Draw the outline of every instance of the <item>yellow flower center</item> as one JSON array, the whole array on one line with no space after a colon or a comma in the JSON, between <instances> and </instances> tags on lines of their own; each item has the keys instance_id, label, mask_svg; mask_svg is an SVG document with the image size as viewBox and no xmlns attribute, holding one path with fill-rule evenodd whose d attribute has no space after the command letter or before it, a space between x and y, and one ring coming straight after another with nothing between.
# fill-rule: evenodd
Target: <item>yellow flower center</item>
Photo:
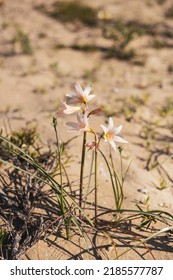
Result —
<instances>
[{"instance_id":1,"label":"yellow flower center","mask_svg":"<svg viewBox=\"0 0 173 280\"><path fill-rule=\"evenodd\" d=\"M87 98L85 96L81 96L81 100L85 105L87 102Z\"/></svg>"},{"instance_id":2,"label":"yellow flower center","mask_svg":"<svg viewBox=\"0 0 173 280\"><path fill-rule=\"evenodd\" d=\"M108 140L112 139L113 137L113 133L109 131L105 134L105 138Z\"/></svg>"}]
</instances>

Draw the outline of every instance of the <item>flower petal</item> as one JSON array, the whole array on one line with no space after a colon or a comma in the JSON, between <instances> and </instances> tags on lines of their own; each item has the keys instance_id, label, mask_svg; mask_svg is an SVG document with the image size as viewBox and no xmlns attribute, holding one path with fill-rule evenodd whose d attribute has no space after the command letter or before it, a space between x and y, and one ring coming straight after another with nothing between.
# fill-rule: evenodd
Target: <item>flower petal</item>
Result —
<instances>
[{"instance_id":1,"label":"flower petal","mask_svg":"<svg viewBox=\"0 0 173 280\"><path fill-rule=\"evenodd\" d=\"M79 124L83 124L83 116L81 114L77 113L77 120Z\"/></svg>"},{"instance_id":2,"label":"flower petal","mask_svg":"<svg viewBox=\"0 0 173 280\"><path fill-rule=\"evenodd\" d=\"M74 93L67 93L66 96L72 98L76 97L76 94Z\"/></svg>"},{"instance_id":3,"label":"flower petal","mask_svg":"<svg viewBox=\"0 0 173 280\"><path fill-rule=\"evenodd\" d=\"M79 83L75 83L75 86L76 92L79 97L84 95L83 89L81 87Z\"/></svg>"},{"instance_id":4,"label":"flower petal","mask_svg":"<svg viewBox=\"0 0 173 280\"><path fill-rule=\"evenodd\" d=\"M116 151L116 145L114 141L112 140L109 141L109 142L115 151Z\"/></svg>"},{"instance_id":5,"label":"flower petal","mask_svg":"<svg viewBox=\"0 0 173 280\"><path fill-rule=\"evenodd\" d=\"M81 110L81 107L77 106L71 106L62 101L61 102L65 107L65 109L63 111L64 114L71 114L80 110Z\"/></svg>"},{"instance_id":6,"label":"flower petal","mask_svg":"<svg viewBox=\"0 0 173 280\"><path fill-rule=\"evenodd\" d=\"M108 130L112 130L114 127L114 122L112 118L113 117L109 117L109 121Z\"/></svg>"},{"instance_id":7,"label":"flower petal","mask_svg":"<svg viewBox=\"0 0 173 280\"><path fill-rule=\"evenodd\" d=\"M90 131L90 129L88 125L87 124L86 126L79 129L80 132L85 132L83 131L88 132Z\"/></svg>"},{"instance_id":8,"label":"flower petal","mask_svg":"<svg viewBox=\"0 0 173 280\"><path fill-rule=\"evenodd\" d=\"M74 122L68 122L65 124L71 128L70 131L71 131L75 130L76 132L76 130L79 131L79 124Z\"/></svg>"},{"instance_id":9,"label":"flower petal","mask_svg":"<svg viewBox=\"0 0 173 280\"><path fill-rule=\"evenodd\" d=\"M109 129L103 125L100 125L102 128L105 134L107 133Z\"/></svg>"},{"instance_id":10,"label":"flower petal","mask_svg":"<svg viewBox=\"0 0 173 280\"><path fill-rule=\"evenodd\" d=\"M122 129L122 125L118 126L118 127L113 129L113 133L115 134L119 134Z\"/></svg>"},{"instance_id":11,"label":"flower petal","mask_svg":"<svg viewBox=\"0 0 173 280\"><path fill-rule=\"evenodd\" d=\"M87 96L87 102L93 99L94 97L95 99L95 95L89 95L91 96Z\"/></svg>"},{"instance_id":12,"label":"flower petal","mask_svg":"<svg viewBox=\"0 0 173 280\"><path fill-rule=\"evenodd\" d=\"M91 85L85 89L84 90L83 92L85 97L89 97L88 96L90 93L92 89L92 85Z\"/></svg>"},{"instance_id":13,"label":"flower petal","mask_svg":"<svg viewBox=\"0 0 173 280\"><path fill-rule=\"evenodd\" d=\"M89 113L90 112L86 111L83 116L83 120L84 124L88 124L89 120Z\"/></svg>"},{"instance_id":14,"label":"flower petal","mask_svg":"<svg viewBox=\"0 0 173 280\"><path fill-rule=\"evenodd\" d=\"M119 136L115 136L114 139L114 141L124 143L128 143L126 140Z\"/></svg>"}]
</instances>

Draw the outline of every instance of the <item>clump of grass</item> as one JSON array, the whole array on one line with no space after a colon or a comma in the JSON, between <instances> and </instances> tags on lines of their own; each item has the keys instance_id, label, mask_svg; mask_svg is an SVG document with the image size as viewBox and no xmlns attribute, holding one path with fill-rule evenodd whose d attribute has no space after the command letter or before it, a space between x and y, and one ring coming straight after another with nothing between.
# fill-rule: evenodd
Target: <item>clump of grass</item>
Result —
<instances>
[{"instance_id":1,"label":"clump of grass","mask_svg":"<svg viewBox=\"0 0 173 280\"><path fill-rule=\"evenodd\" d=\"M33 146L38 139L39 137L37 132L36 127L32 127L34 128L23 128L20 130L12 132L12 134L10 138L10 141L16 145L21 148L25 145L25 147Z\"/></svg>"},{"instance_id":2,"label":"clump of grass","mask_svg":"<svg viewBox=\"0 0 173 280\"><path fill-rule=\"evenodd\" d=\"M140 133L139 133L141 138L144 139L145 139L145 144L148 149L150 148L152 144L155 139L157 134L156 129L157 128L155 124L150 125L146 124L144 124L141 129Z\"/></svg>"},{"instance_id":3,"label":"clump of grass","mask_svg":"<svg viewBox=\"0 0 173 280\"><path fill-rule=\"evenodd\" d=\"M33 91L36 95L37 94L43 95L47 93L47 90L45 86L44 85L40 85L42 86L39 86L33 89Z\"/></svg>"},{"instance_id":4,"label":"clump of grass","mask_svg":"<svg viewBox=\"0 0 173 280\"><path fill-rule=\"evenodd\" d=\"M165 104L161 106L158 108L158 112L161 117L165 117L171 115L172 115L173 111L173 101L172 97L170 97L166 99Z\"/></svg>"},{"instance_id":5,"label":"clump of grass","mask_svg":"<svg viewBox=\"0 0 173 280\"><path fill-rule=\"evenodd\" d=\"M112 39L114 41L114 45L109 49L107 54L106 55L107 58L117 57L119 59L125 60L129 60L135 57L135 50L133 49L129 49L127 48L128 44L132 41L135 36L141 36L146 33L146 28L138 23L134 22L127 22L127 23L120 21L118 21L112 24L109 23L103 26L102 30L103 34L103 38L104 37L108 39Z\"/></svg>"},{"instance_id":6,"label":"clump of grass","mask_svg":"<svg viewBox=\"0 0 173 280\"><path fill-rule=\"evenodd\" d=\"M50 16L57 20L64 22L76 23L79 22L83 24L91 27L95 27L97 24L97 11L93 8L79 1L56 1L58 2L54 2L51 8L51 11L47 11L45 7L43 5L37 8L45 12Z\"/></svg>"},{"instance_id":7,"label":"clump of grass","mask_svg":"<svg viewBox=\"0 0 173 280\"><path fill-rule=\"evenodd\" d=\"M55 74L56 77L59 73L59 66L58 62L54 62L50 64L49 66L50 70Z\"/></svg>"},{"instance_id":8,"label":"clump of grass","mask_svg":"<svg viewBox=\"0 0 173 280\"><path fill-rule=\"evenodd\" d=\"M67 47L63 44L61 43L57 43L54 45L54 49L58 50L61 49L65 49Z\"/></svg>"},{"instance_id":9,"label":"clump of grass","mask_svg":"<svg viewBox=\"0 0 173 280\"><path fill-rule=\"evenodd\" d=\"M131 41L134 37L135 36L141 36L145 34L148 30L148 26L142 25L138 22L129 21L131 22L129 22L117 21L112 24L108 24L104 25L102 30L103 32L103 36L107 38L112 39L116 41L120 39L121 37L123 40L125 45Z\"/></svg>"},{"instance_id":10,"label":"clump of grass","mask_svg":"<svg viewBox=\"0 0 173 280\"><path fill-rule=\"evenodd\" d=\"M112 58L117 58L121 60L129 60L135 57L136 54L134 49L126 50L125 51L124 46L118 46L118 47L114 45L110 48L109 48L107 53L106 53L105 57L109 59Z\"/></svg>"},{"instance_id":11,"label":"clump of grass","mask_svg":"<svg viewBox=\"0 0 173 280\"><path fill-rule=\"evenodd\" d=\"M154 47L152 48L160 49L165 48L165 42L162 40L155 39L152 46Z\"/></svg>"},{"instance_id":12,"label":"clump of grass","mask_svg":"<svg viewBox=\"0 0 173 280\"><path fill-rule=\"evenodd\" d=\"M21 49L22 53L27 55L31 55L33 52L30 41L29 36L21 30L17 30L16 36L15 37L13 41L14 44L17 43L19 44Z\"/></svg>"},{"instance_id":13,"label":"clump of grass","mask_svg":"<svg viewBox=\"0 0 173 280\"><path fill-rule=\"evenodd\" d=\"M165 13L165 16L168 18L173 19L173 5L169 7Z\"/></svg>"},{"instance_id":14,"label":"clump of grass","mask_svg":"<svg viewBox=\"0 0 173 280\"><path fill-rule=\"evenodd\" d=\"M163 190L167 188L168 187L168 183L165 178L160 178L159 185L157 187L158 190Z\"/></svg>"},{"instance_id":15,"label":"clump of grass","mask_svg":"<svg viewBox=\"0 0 173 280\"><path fill-rule=\"evenodd\" d=\"M85 44L81 45L77 44L73 44L72 46L71 44L71 48L74 50L85 52L94 52L98 50L98 47L94 44Z\"/></svg>"}]
</instances>

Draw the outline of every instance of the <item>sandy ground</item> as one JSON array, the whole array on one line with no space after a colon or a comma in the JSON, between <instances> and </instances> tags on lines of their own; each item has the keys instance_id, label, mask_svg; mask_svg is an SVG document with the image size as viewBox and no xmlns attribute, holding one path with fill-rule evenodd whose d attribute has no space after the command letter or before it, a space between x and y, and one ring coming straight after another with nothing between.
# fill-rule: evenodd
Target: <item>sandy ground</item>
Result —
<instances>
[{"instance_id":1,"label":"sandy ground","mask_svg":"<svg viewBox=\"0 0 173 280\"><path fill-rule=\"evenodd\" d=\"M93 84L93 93L97 95L93 105L104 107L106 112L96 116L93 125L101 132L100 124L105 124L108 115L112 114L116 125L123 125L122 135L130 143L124 146L124 168L132 161L124 188L125 197L122 208L129 209L136 209L136 203L146 210L145 200L149 197L148 205L150 210L157 209L173 213L173 185L172 160L170 156L173 151L173 128L172 124L173 108L165 114L161 111L168 98L173 98L173 23L173 19L165 17L165 12L171 5L171 1L166 1L162 4L155 0L133 0L127 1L115 0L99 1L87 1L87 3L113 20L132 21L137 21L144 25L151 25L156 34L145 34L141 36L135 36L126 47L135 49L135 56L130 60L123 60L116 58L105 59L102 49L111 47L113 43L111 39L103 37L99 27L90 28L82 25L64 24L49 17L35 8L38 4L46 4L44 0L34 1L30 0L18 1L5 0L0 9L0 128L4 128L4 120L9 119L13 131L26 126L26 123L37 125L43 141L54 141L54 133L51 125L52 117L59 108L59 99L65 100L65 94L73 90L76 80L84 87ZM116 252L111 245L111 240L103 235L97 236L90 232L91 239L96 239L96 245L101 247L99 255L85 251L85 244L81 243L81 248L79 248L79 238L74 235L70 242L62 236L50 235L47 241L40 240L23 258L36 259L95 259L116 259ZM171 238L167 243L165 234L150 243L151 254L145 246L140 245L137 250L123 255L122 259L151 259L153 254L156 259L173 259L173 252ZM100 157L99 159L99 205L108 208L114 207L112 190L108 181L108 173ZM135 230L128 234L128 230L114 227L112 231L113 238L117 239L118 255L125 251L133 236L136 242L154 232ZM68 153L73 156L74 162L69 170L73 178L77 178L79 171L81 136L69 143ZM17 30L22 30L29 38L33 54L27 55L22 53L21 45L14 41ZM68 139L72 136L66 132L65 122L73 117L59 118L59 135L61 139ZM97 46L98 50L94 52L84 52L80 50L74 50L71 46L75 44L81 45L89 44ZM158 160L160 164L155 168L151 168L156 154L159 154ZM152 228L159 230L166 226L158 223ZM134 97L143 100L143 104L135 103ZM103 144L104 151L108 154L108 146ZM87 157L88 162L92 159L89 151ZM172 33L169 37L165 35L167 30ZM166 188L161 190L162 183L166 183ZM61 45L67 46L63 48L57 48ZM48 6L54 1L48 1Z\"/></svg>"}]
</instances>

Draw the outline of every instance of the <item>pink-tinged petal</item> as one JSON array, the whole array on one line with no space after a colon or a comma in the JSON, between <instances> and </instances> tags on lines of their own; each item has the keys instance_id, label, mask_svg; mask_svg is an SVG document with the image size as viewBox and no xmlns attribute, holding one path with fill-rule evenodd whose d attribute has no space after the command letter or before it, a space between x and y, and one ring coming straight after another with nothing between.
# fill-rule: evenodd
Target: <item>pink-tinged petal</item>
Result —
<instances>
[{"instance_id":1,"label":"pink-tinged petal","mask_svg":"<svg viewBox=\"0 0 173 280\"><path fill-rule=\"evenodd\" d=\"M82 128L78 131L83 132L86 131L84 132L89 132L89 126L87 124L86 126Z\"/></svg>"},{"instance_id":2,"label":"pink-tinged petal","mask_svg":"<svg viewBox=\"0 0 173 280\"><path fill-rule=\"evenodd\" d=\"M75 106L71 106L62 101L61 102L65 107L65 109L63 111L64 114L71 114L80 110L81 110L81 107Z\"/></svg>"},{"instance_id":3,"label":"pink-tinged petal","mask_svg":"<svg viewBox=\"0 0 173 280\"><path fill-rule=\"evenodd\" d=\"M82 115L78 113L77 116L77 120L79 124L83 124L83 120Z\"/></svg>"},{"instance_id":4,"label":"pink-tinged petal","mask_svg":"<svg viewBox=\"0 0 173 280\"><path fill-rule=\"evenodd\" d=\"M78 107L74 107L72 108L68 108L63 111L65 115L66 114L72 114L80 110L82 108Z\"/></svg>"},{"instance_id":5,"label":"pink-tinged petal","mask_svg":"<svg viewBox=\"0 0 173 280\"><path fill-rule=\"evenodd\" d=\"M88 148L88 151L93 149L96 145L97 144L93 141L91 142L86 143L86 147Z\"/></svg>"},{"instance_id":6,"label":"pink-tinged petal","mask_svg":"<svg viewBox=\"0 0 173 280\"><path fill-rule=\"evenodd\" d=\"M94 97L95 99L95 95L89 95L91 96L87 96L87 102L93 99Z\"/></svg>"},{"instance_id":7,"label":"pink-tinged petal","mask_svg":"<svg viewBox=\"0 0 173 280\"><path fill-rule=\"evenodd\" d=\"M77 95L79 96L83 96L84 94L83 90L80 85L79 83L75 83L75 87Z\"/></svg>"},{"instance_id":8,"label":"pink-tinged petal","mask_svg":"<svg viewBox=\"0 0 173 280\"><path fill-rule=\"evenodd\" d=\"M83 122L86 124L88 124L89 120L89 116L88 118L89 113L90 112L86 111L83 116Z\"/></svg>"},{"instance_id":9,"label":"pink-tinged petal","mask_svg":"<svg viewBox=\"0 0 173 280\"><path fill-rule=\"evenodd\" d=\"M105 134L107 133L109 129L103 125L100 125L102 128Z\"/></svg>"},{"instance_id":10,"label":"pink-tinged petal","mask_svg":"<svg viewBox=\"0 0 173 280\"><path fill-rule=\"evenodd\" d=\"M74 93L67 93L66 96L72 98L76 97L76 94Z\"/></svg>"},{"instance_id":11,"label":"pink-tinged petal","mask_svg":"<svg viewBox=\"0 0 173 280\"><path fill-rule=\"evenodd\" d=\"M89 112L89 116L93 114L97 114L103 111L103 108L99 108L95 109Z\"/></svg>"},{"instance_id":12,"label":"pink-tinged petal","mask_svg":"<svg viewBox=\"0 0 173 280\"><path fill-rule=\"evenodd\" d=\"M71 131L75 130L76 132L76 130L79 131L79 124L74 122L68 122L65 124L71 128L70 131Z\"/></svg>"},{"instance_id":13,"label":"pink-tinged petal","mask_svg":"<svg viewBox=\"0 0 173 280\"><path fill-rule=\"evenodd\" d=\"M109 141L109 142L115 151L116 151L116 145L114 141L112 140Z\"/></svg>"},{"instance_id":14,"label":"pink-tinged petal","mask_svg":"<svg viewBox=\"0 0 173 280\"><path fill-rule=\"evenodd\" d=\"M108 130L112 130L114 127L114 123L112 117L109 117L109 121Z\"/></svg>"},{"instance_id":15,"label":"pink-tinged petal","mask_svg":"<svg viewBox=\"0 0 173 280\"><path fill-rule=\"evenodd\" d=\"M128 143L126 140L119 136L115 136L114 139L114 141L122 143Z\"/></svg>"},{"instance_id":16,"label":"pink-tinged petal","mask_svg":"<svg viewBox=\"0 0 173 280\"><path fill-rule=\"evenodd\" d=\"M85 89L84 90L83 92L85 97L89 97L88 96L90 93L92 89L92 85L91 85Z\"/></svg>"},{"instance_id":17,"label":"pink-tinged petal","mask_svg":"<svg viewBox=\"0 0 173 280\"><path fill-rule=\"evenodd\" d=\"M113 133L115 134L119 134L122 129L122 125L118 126L118 127L113 129Z\"/></svg>"}]
</instances>

